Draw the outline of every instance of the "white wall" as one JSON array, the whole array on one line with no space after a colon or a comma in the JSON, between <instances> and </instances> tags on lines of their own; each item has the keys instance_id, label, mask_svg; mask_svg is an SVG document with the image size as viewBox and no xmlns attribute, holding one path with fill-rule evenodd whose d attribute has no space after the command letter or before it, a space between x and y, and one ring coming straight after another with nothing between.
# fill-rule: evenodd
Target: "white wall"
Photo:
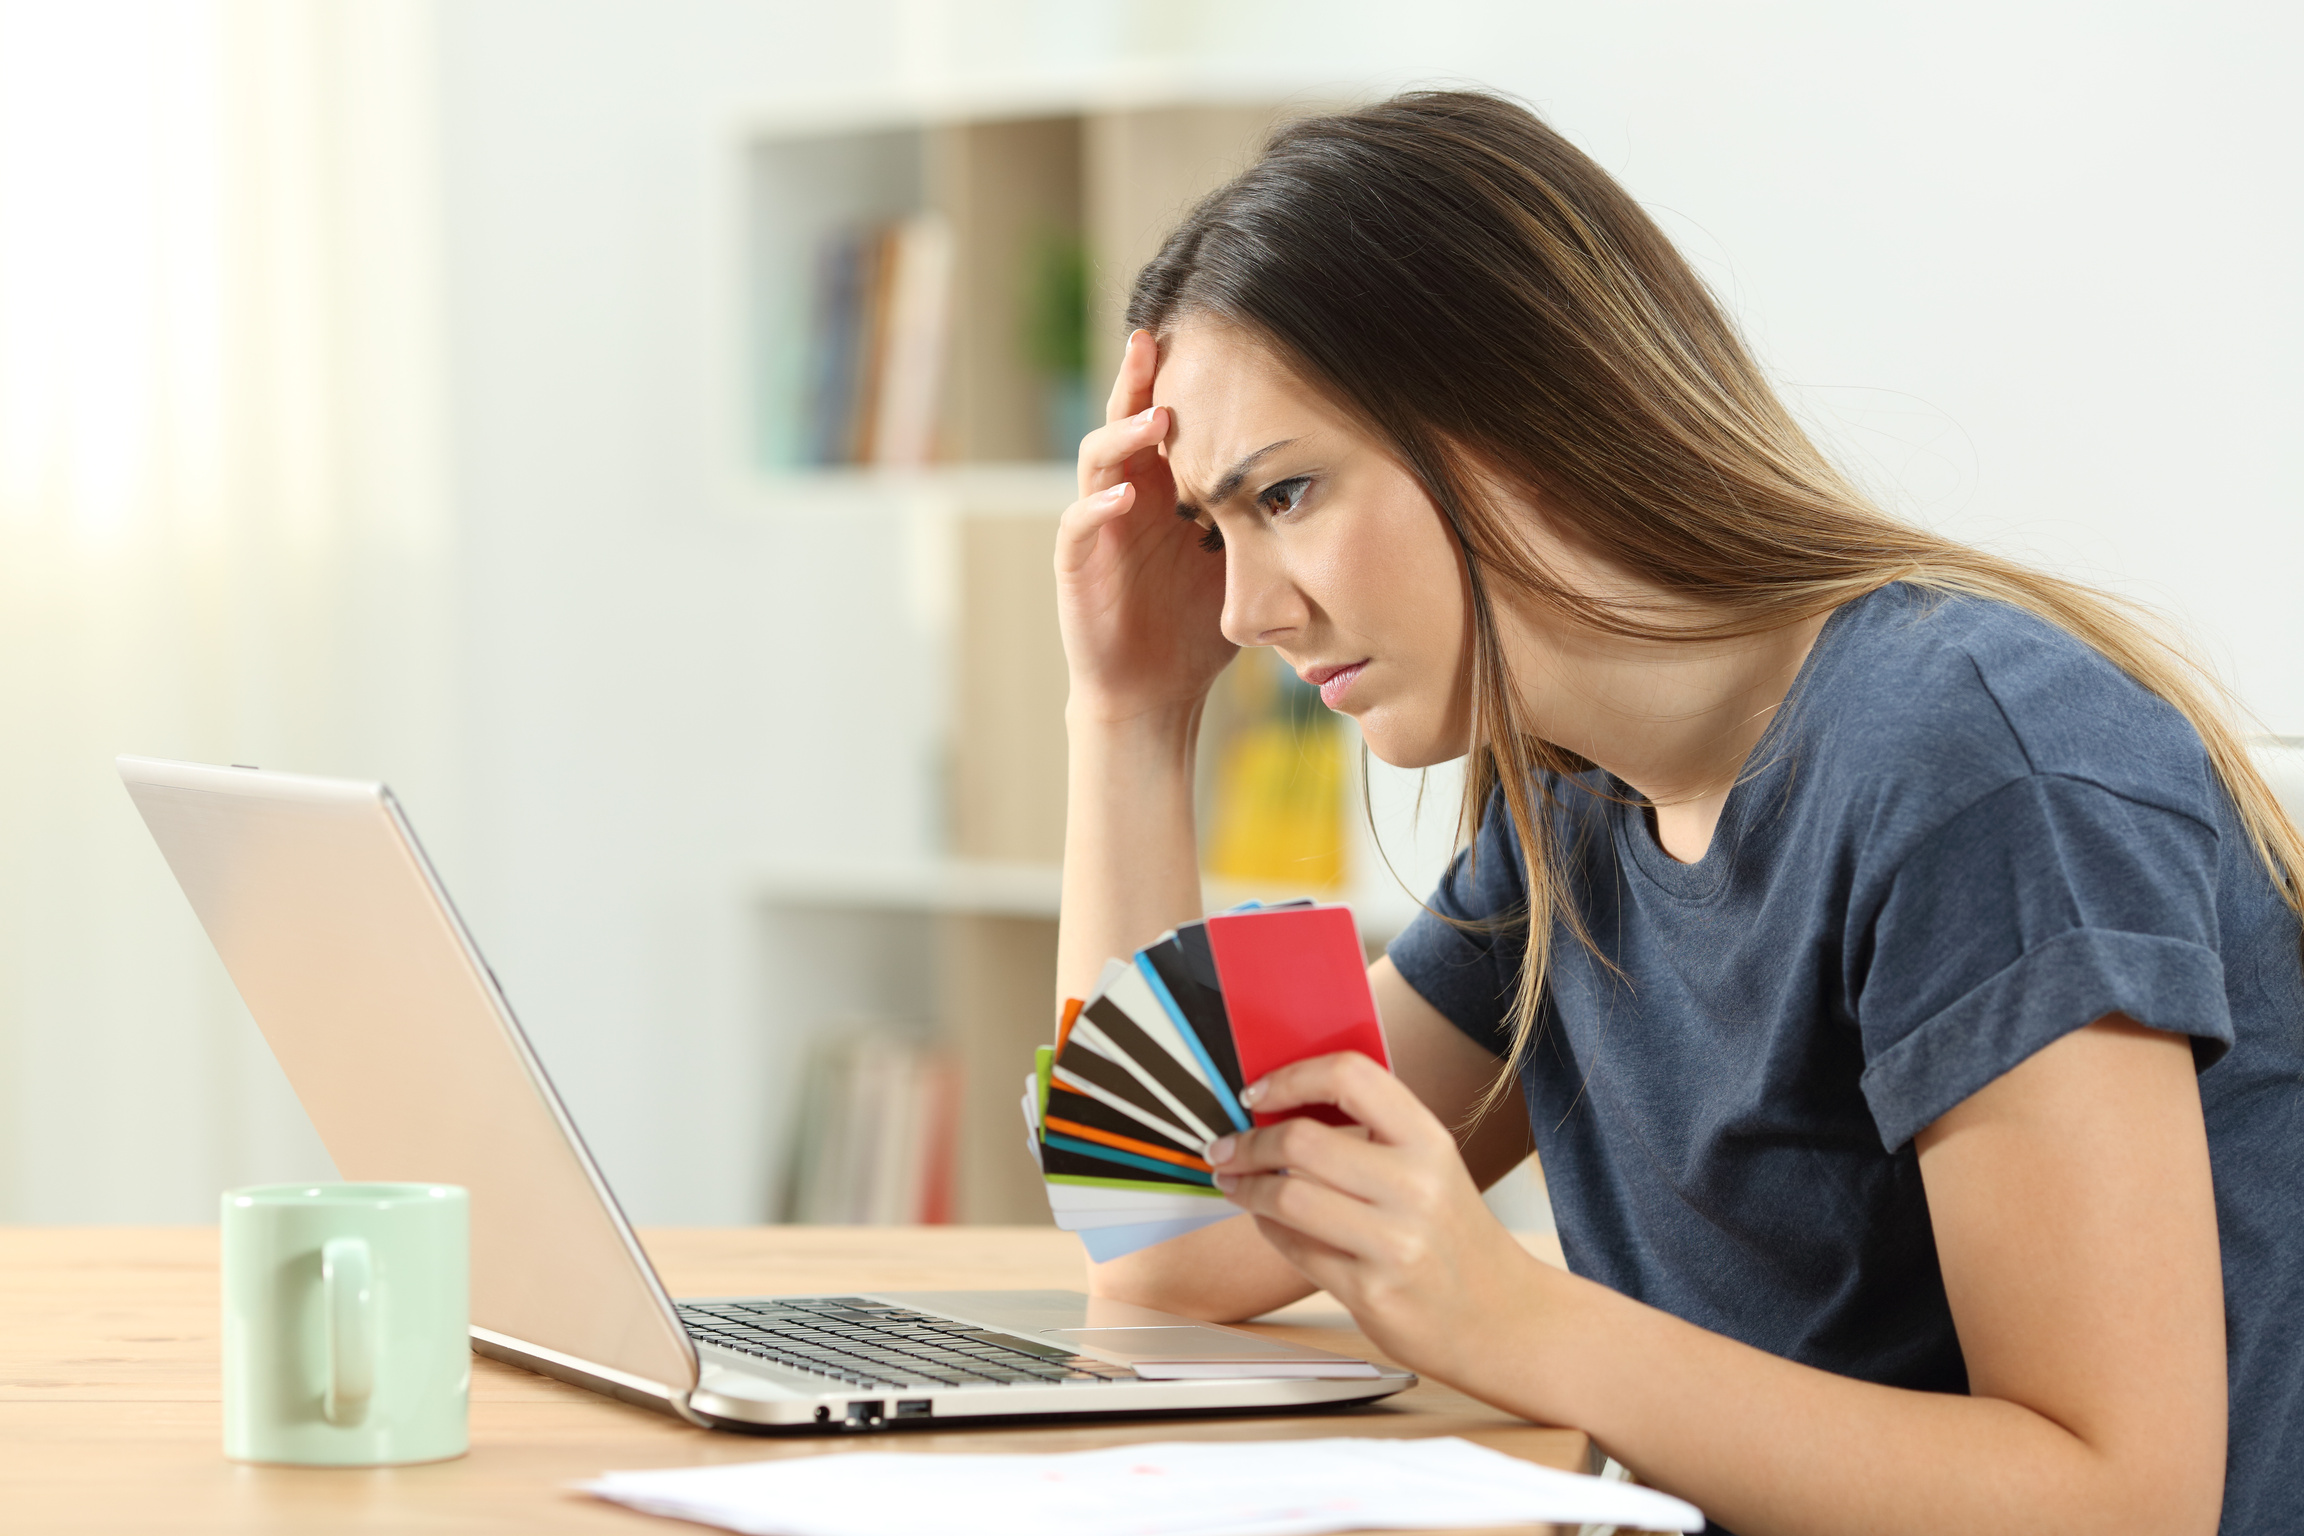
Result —
<instances>
[{"instance_id":1,"label":"white wall","mask_svg":"<svg viewBox=\"0 0 2304 1536\"><path fill-rule=\"evenodd\" d=\"M865 101L912 86L1059 83L1113 70L1364 88L1406 80L1479 81L1524 93L1661 213L1720 285L1774 367L1905 489L1914 513L2163 599L2206 633L2271 728L2304 733L2304 623L2291 593L2304 550L2298 491L2295 128L2281 106L2301 51L2291 13L2259 5L1418 4L736 3L732 0L459 0L442 8L457 502L465 567L463 828L440 861L607 1170L640 1221L738 1221L759 1213L779 1110L773 1043L759 1040L743 886L762 863L921 854L934 832L926 771L938 668L899 592L900 521L892 509L757 518L729 505L732 435L724 431L734 123L805 99Z\"/></svg>"},{"instance_id":2,"label":"white wall","mask_svg":"<svg viewBox=\"0 0 2304 1536\"><path fill-rule=\"evenodd\" d=\"M829 519L733 520L715 498L724 444L713 436L723 240L733 238L731 112L782 79L864 77L869 35L812 36L802 7L460 3L445 7L449 258L460 507L465 540L469 841L442 861L524 1022L629 1207L642 1221L733 1221L761 1213L768 1169L763 1123L781 1108L751 1015L746 881L772 854L901 858L929 838L917 717L935 669L889 601L884 573L901 525L886 511Z\"/></svg>"},{"instance_id":3,"label":"white wall","mask_svg":"<svg viewBox=\"0 0 2304 1536\"><path fill-rule=\"evenodd\" d=\"M222 1186L328 1175L327 1159L112 769L121 751L388 778L453 823L456 770L447 687L454 541L441 443L432 34L426 9L391 0L272 7L180 0L83 7L0 0L0 723L0 1221L210 1221Z\"/></svg>"}]
</instances>

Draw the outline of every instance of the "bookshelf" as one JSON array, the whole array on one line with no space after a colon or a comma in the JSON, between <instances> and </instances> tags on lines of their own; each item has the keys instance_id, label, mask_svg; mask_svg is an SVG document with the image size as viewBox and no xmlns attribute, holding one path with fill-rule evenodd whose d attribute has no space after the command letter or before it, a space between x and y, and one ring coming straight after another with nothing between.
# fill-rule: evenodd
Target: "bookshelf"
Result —
<instances>
[{"instance_id":1,"label":"bookshelf","mask_svg":"<svg viewBox=\"0 0 2304 1536\"><path fill-rule=\"evenodd\" d=\"M750 504L780 516L839 516L848 510L903 508L911 546L896 557L931 587L925 598L949 680L940 746L943 843L906 865L763 869L754 888L767 1019L796 1093L813 1040L867 1030L959 1064L953 1213L963 1222L1045 1222L1045 1196L1025 1152L1017 1101L1033 1047L1050 1037L1064 799L1066 674L1055 622L1050 556L1057 516L1075 495L1070 454L1117 361L1127 284L1183 209L1247 162L1284 109L1271 101L1135 101L1106 111L1041 102L866 121L781 123L743 135L744 479ZM1373 859L1343 847L1359 803L1345 732L1322 717L1332 764L1320 812L1335 843L1316 884L1287 880L1288 850L1228 854L1245 877L1209 881L1211 905L1312 893L1353 901L1377 950L1415 910ZM1225 792L1226 744L1273 720L1278 678L1245 674L1218 691L1198 791L1209 806ZM917 404L888 396L888 359L933 357L938 379L921 429ZM934 267L946 291L937 335L919 333L936 306L900 303L906 260ZM812 1107L783 1106L796 1129ZM877 282L877 309L855 297Z\"/></svg>"},{"instance_id":2,"label":"bookshelf","mask_svg":"<svg viewBox=\"0 0 2304 1536\"><path fill-rule=\"evenodd\" d=\"M828 127L792 122L747 135L742 179L746 455L757 471L777 480L855 464L908 467L1070 460L1079 433L1100 417L1101 388L1117 364L1127 284L1183 209L1243 165L1287 108L1271 102L1154 104L1107 111L1022 110ZM870 431L825 434L827 414L889 415L890 362L902 356L934 376L920 452L889 448ZM933 233L911 266L942 281L943 303L906 305L903 253L873 252L873 239Z\"/></svg>"}]
</instances>

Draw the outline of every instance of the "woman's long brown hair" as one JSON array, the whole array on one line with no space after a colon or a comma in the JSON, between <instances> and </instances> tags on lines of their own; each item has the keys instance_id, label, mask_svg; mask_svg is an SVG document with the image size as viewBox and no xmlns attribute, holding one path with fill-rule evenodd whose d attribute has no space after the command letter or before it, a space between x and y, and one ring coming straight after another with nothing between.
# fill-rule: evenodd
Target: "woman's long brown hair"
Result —
<instances>
[{"instance_id":1,"label":"woman's long brown hair","mask_svg":"<svg viewBox=\"0 0 2304 1536\"><path fill-rule=\"evenodd\" d=\"M1598 166L1518 103L1478 92L1425 92L1282 126L1253 166L1195 207L1137 278L1127 322L1163 335L1193 316L1238 326L1387 440L1453 526L1468 563L1472 631L1472 739L1459 832L1475 837L1492 796L1501 794L1527 871L1526 955L1508 1017L1515 1066L1533 1041L1556 925L1586 944L1546 812L1564 777L1592 767L1529 728L1498 639L1498 600L1532 601L1603 633L1649 640L1735 639L1808 620L1892 582L2011 603L2069 632L2182 713L2196 730L2262 862L2297 907L2304 846L2234 729L2230 697L2172 633L2126 602L1912 527L1873 505L1793 420L1704 284L1641 208ZM1561 531L1679 600L1669 615L1581 593L1546 569L1514 508L1540 504Z\"/></svg>"}]
</instances>

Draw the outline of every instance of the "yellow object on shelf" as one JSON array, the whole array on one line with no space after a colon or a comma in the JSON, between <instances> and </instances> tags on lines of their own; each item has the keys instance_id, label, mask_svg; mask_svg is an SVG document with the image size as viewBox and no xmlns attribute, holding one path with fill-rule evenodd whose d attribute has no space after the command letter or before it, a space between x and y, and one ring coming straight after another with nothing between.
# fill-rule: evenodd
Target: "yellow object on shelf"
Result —
<instances>
[{"instance_id":1,"label":"yellow object on shelf","mask_svg":"<svg viewBox=\"0 0 2304 1536\"><path fill-rule=\"evenodd\" d=\"M1311 889L1332 889L1345 883L1346 736L1341 722L1321 704L1318 695L1267 651L1245 651L1225 676L1218 739L1211 743L1214 757L1206 872L1219 879Z\"/></svg>"}]
</instances>

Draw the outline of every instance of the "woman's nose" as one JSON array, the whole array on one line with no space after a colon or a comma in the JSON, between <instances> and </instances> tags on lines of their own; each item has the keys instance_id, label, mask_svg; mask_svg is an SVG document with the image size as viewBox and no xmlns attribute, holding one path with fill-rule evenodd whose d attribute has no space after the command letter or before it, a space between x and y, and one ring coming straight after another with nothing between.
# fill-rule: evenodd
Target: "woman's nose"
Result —
<instances>
[{"instance_id":1,"label":"woman's nose","mask_svg":"<svg viewBox=\"0 0 2304 1536\"><path fill-rule=\"evenodd\" d=\"M1306 603L1280 563L1260 547L1270 541L1252 536L1227 542L1225 600L1220 623L1223 636L1238 646L1270 645L1305 623Z\"/></svg>"}]
</instances>

